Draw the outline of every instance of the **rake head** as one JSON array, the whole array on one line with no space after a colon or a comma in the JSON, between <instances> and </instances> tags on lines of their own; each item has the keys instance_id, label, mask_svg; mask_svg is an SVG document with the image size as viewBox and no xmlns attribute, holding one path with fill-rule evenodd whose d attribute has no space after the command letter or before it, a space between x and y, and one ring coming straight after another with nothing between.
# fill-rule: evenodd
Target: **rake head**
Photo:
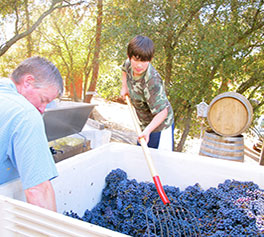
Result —
<instances>
[{"instance_id":1,"label":"rake head","mask_svg":"<svg viewBox=\"0 0 264 237\"><path fill-rule=\"evenodd\" d=\"M160 237L167 236L173 236L177 237L190 236L194 237L196 236L200 236L200 230L195 216L189 211L183 207L179 205L169 204L165 205L159 204L154 204L151 208L146 210L146 218L147 224L148 236L162 236Z\"/></svg>"}]
</instances>

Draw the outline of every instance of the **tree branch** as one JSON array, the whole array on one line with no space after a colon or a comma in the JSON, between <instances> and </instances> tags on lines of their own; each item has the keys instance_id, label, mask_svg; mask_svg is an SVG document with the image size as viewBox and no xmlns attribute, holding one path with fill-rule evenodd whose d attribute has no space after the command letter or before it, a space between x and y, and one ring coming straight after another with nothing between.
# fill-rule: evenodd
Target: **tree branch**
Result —
<instances>
[{"instance_id":1,"label":"tree branch","mask_svg":"<svg viewBox=\"0 0 264 237\"><path fill-rule=\"evenodd\" d=\"M46 17L54 11L54 10L81 4L85 1L80 1L76 3L72 4L67 3L66 5L62 5L62 4L67 1L59 0L54 0L56 1L52 1L52 4L48 10L44 12L32 26L25 31L21 33L18 33L16 28L16 34L9 40L0 46L0 57L7 52L10 47L18 41L23 38L31 34L41 23L45 17Z\"/></svg>"}]
</instances>

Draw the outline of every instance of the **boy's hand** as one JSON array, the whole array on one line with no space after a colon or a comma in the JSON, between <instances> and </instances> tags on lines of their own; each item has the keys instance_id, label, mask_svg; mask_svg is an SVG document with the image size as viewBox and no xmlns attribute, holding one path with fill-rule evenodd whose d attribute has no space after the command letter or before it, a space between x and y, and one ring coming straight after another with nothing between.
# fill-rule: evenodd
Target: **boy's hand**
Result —
<instances>
[{"instance_id":1,"label":"boy's hand","mask_svg":"<svg viewBox=\"0 0 264 237\"><path fill-rule=\"evenodd\" d=\"M149 137L151 132L146 129L138 136L138 141L140 144L140 139L143 138L144 138L147 144L149 141Z\"/></svg>"},{"instance_id":2,"label":"boy's hand","mask_svg":"<svg viewBox=\"0 0 264 237\"><path fill-rule=\"evenodd\" d=\"M122 98L125 102L126 99L125 96L128 95L129 95L128 87L127 85L126 72L123 71L122 74L122 86L121 93L120 93Z\"/></svg>"},{"instance_id":3,"label":"boy's hand","mask_svg":"<svg viewBox=\"0 0 264 237\"><path fill-rule=\"evenodd\" d=\"M128 88L126 87L122 87L121 92L122 93L120 93L123 100L127 99L125 98L127 94L129 96Z\"/></svg>"}]
</instances>

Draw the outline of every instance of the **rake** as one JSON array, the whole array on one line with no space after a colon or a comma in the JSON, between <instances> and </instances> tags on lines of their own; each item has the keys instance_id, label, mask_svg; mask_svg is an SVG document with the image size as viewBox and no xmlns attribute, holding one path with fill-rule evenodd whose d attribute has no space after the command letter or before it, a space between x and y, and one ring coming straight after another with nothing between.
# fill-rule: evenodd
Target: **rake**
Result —
<instances>
[{"instance_id":1,"label":"rake","mask_svg":"<svg viewBox=\"0 0 264 237\"><path fill-rule=\"evenodd\" d=\"M158 174L154 166L151 156L150 151L144 138L140 138L140 143L144 153L145 158L156 188L162 203L156 203L150 208L146 210L146 214L147 228L148 236L200 236L200 231L199 226L195 217L191 212L182 206L177 204L171 204L164 190L162 185ZM137 134L141 134L141 129L139 125L137 116L135 111L127 94L126 96L126 100Z\"/></svg>"}]
</instances>

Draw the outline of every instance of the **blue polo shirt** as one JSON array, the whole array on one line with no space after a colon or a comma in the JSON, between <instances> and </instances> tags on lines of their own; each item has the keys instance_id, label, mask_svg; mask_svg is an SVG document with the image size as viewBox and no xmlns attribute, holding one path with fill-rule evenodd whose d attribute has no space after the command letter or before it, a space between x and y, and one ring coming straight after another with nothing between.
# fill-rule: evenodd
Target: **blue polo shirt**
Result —
<instances>
[{"instance_id":1,"label":"blue polo shirt","mask_svg":"<svg viewBox=\"0 0 264 237\"><path fill-rule=\"evenodd\" d=\"M48 142L46 137L44 124L42 116L36 108L23 96L19 94L14 83L9 79L5 78L0 80L0 184L2 184L17 178L20 178L22 183L23 189L27 189L37 185L45 181L52 179L58 175L53 157L49 149Z\"/></svg>"}]
</instances>

